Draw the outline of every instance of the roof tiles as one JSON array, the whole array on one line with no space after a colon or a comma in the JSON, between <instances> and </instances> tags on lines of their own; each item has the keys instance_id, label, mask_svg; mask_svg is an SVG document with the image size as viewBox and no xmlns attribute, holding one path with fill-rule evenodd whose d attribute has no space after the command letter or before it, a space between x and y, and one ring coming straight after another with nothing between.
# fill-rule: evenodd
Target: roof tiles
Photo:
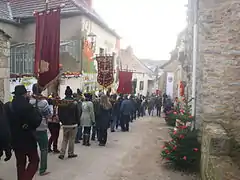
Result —
<instances>
[{"instance_id":1,"label":"roof tiles","mask_svg":"<svg viewBox=\"0 0 240 180\"><path fill-rule=\"evenodd\" d=\"M45 0L12 0L10 3L11 8L13 13L13 17L18 18L28 17L32 17L34 11L41 11L45 9L46 5ZM78 7L70 0L50 0L48 6L50 8L54 8L60 6L61 4L65 4L65 6L66 7L62 8L62 12L74 12L80 11Z\"/></svg>"},{"instance_id":2,"label":"roof tiles","mask_svg":"<svg viewBox=\"0 0 240 180\"><path fill-rule=\"evenodd\" d=\"M132 51L129 51L129 49L121 49L119 54L120 62L122 70L126 70L138 73L143 73L152 74L153 72L147 67L134 55Z\"/></svg>"},{"instance_id":3,"label":"roof tiles","mask_svg":"<svg viewBox=\"0 0 240 180\"><path fill-rule=\"evenodd\" d=\"M45 0L0 0L0 19L5 20L12 21L17 18L26 18L33 17L33 12L36 11L41 11L45 9L46 5ZM75 12L82 13L89 17L103 28L115 36L119 38L120 38L118 34L113 30L108 27L108 26L97 13L95 10L88 6L88 4L84 1L86 0L49 0L48 8L54 8L61 5L61 4L65 4L65 5L62 9L63 14L64 13L68 13Z\"/></svg>"},{"instance_id":4,"label":"roof tiles","mask_svg":"<svg viewBox=\"0 0 240 180\"><path fill-rule=\"evenodd\" d=\"M11 10L9 5L8 5L7 1L1 0L0 1L0 19L5 20L11 21L13 20L11 14L10 10Z\"/></svg>"}]
</instances>

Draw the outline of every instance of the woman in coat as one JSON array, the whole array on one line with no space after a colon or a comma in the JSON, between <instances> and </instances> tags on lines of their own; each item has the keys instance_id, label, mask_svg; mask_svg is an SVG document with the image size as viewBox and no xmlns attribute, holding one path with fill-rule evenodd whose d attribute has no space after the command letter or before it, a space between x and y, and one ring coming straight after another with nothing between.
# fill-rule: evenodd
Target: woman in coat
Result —
<instances>
[{"instance_id":1,"label":"woman in coat","mask_svg":"<svg viewBox=\"0 0 240 180\"><path fill-rule=\"evenodd\" d=\"M91 128L95 123L94 107L92 101L91 103L92 97L92 95L88 93L86 93L84 94L85 98L85 101L82 102L82 110L81 121L81 125L83 128L83 145L88 146L90 146L90 138Z\"/></svg>"},{"instance_id":2,"label":"woman in coat","mask_svg":"<svg viewBox=\"0 0 240 180\"><path fill-rule=\"evenodd\" d=\"M99 130L99 146L105 146L105 145L107 141L107 130L109 127L111 116L112 104L111 104L107 95L102 95L100 98L100 111L99 116L97 120L96 124Z\"/></svg>"}]
</instances>

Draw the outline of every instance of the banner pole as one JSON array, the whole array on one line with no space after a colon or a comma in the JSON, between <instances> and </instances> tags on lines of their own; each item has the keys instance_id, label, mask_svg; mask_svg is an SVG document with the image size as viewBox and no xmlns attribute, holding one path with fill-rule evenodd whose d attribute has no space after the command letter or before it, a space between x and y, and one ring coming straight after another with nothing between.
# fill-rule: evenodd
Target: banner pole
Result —
<instances>
[{"instance_id":1,"label":"banner pole","mask_svg":"<svg viewBox=\"0 0 240 180\"><path fill-rule=\"evenodd\" d=\"M105 85L104 87L105 83L105 77L106 73L105 75L106 64L106 60L105 62L106 58L106 54L104 57L104 68L103 72L104 70L103 77L103 93L105 89Z\"/></svg>"},{"instance_id":2,"label":"banner pole","mask_svg":"<svg viewBox=\"0 0 240 180\"><path fill-rule=\"evenodd\" d=\"M37 76L37 91L39 92L39 88L41 87L39 86L39 74L40 74L40 68L41 68L41 58L39 62L38 68L39 68L38 72L39 71ZM48 3L50 2L48 0L45 0L45 11L47 11L48 10ZM43 31L45 31L45 25L44 25ZM43 41L41 40L41 41ZM45 23L44 23L45 24ZM42 50L41 50L42 51Z\"/></svg>"},{"instance_id":3,"label":"banner pole","mask_svg":"<svg viewBox=\"0 0 240 180\"><path fill-rule=\"evenodd\" d=\"M49 0L45 0L45 10L49 10L48 9Z\"/></svg>"}]
</instances>

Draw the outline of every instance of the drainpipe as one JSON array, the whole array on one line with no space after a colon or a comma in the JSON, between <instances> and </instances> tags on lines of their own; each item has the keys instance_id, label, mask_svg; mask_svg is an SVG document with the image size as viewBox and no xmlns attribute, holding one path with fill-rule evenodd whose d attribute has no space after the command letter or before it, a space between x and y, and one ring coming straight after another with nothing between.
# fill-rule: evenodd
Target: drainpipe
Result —
<instances>
[{"instance_id":1,"label":"drainpipe","mask_svg":"<svg viewBox=\"0 0 240 180\"><path fill-rule=\"evenodd\" d=\"M195 117L194 119L195 119L194 123L193 128L195 128L196 121L196 69L197 71L196 66L198 55L198 14L199 0L194 0L193 13L194 18L193 33L193 61L192 78L192 116Z\"/></svg>"}]
</instances>

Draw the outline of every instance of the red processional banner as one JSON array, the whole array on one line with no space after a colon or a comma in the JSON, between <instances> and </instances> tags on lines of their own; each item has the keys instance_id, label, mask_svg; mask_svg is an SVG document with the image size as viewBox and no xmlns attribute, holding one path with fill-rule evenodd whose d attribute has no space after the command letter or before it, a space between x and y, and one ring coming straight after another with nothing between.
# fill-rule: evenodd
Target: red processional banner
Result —
<instances>
[{"instance_id":1,"label":"red processional banner","mask_svg":"<svg viewBox=\"0 0 240 180\"><path fill-rule=\"evenodd\" d=\"M125 94L131 94L132 92L132 72L120 71L119 74L119 85L117 91L118 93Z\"/></svg>"},{"instance_id":2,"label":"red processional banner","mask_svg":"<svg viewBox=\"0 0 240 180\"><path fill-rule=\"evenodd\" d=\"M38 83L40 87L44 89L48 87L52 82L56 81L60 73L59 62L60 40L60 7L56 9L51 9L47 11L40 12L36 12L35 15L36 22L35 53L34 72L38 79Z\"/></svg>"},{"instance_id":3,"label":"red processional banner","mask_svg":"<svg viewBox=\"0 0 240 180\"><path fill-rule=\"evenodd\" d=\"M114 56L100 55L101 56L97 56L96 59L98 67L98 71L97 82L102 86L106 88L107 87L111 85L114 81Z\"/></svg>"}]
</instances>

